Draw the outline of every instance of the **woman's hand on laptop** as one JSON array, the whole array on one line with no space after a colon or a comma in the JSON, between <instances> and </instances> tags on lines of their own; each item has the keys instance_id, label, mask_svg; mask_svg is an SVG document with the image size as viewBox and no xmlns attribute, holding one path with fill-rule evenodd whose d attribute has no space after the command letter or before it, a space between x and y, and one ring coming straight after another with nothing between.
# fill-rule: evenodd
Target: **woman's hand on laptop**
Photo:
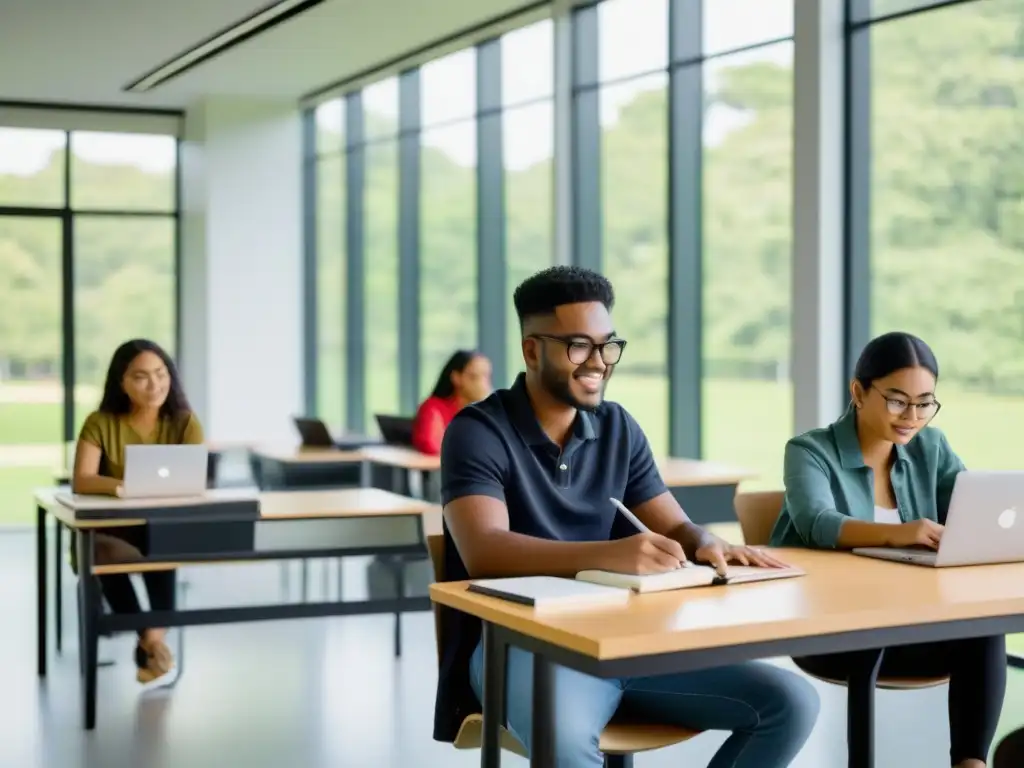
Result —
<instances>
[{"instance_id":1,"label":"woman's hand on laptop","mask_svg":"<svg viewBox=\"0 0 1024 768\"><path fill-rule=\"evenodd\" d=\"M939 546L944 528L941 524L927 519L922 519L910 522L892 526L893 530L890 539L890 546L903 548L912 547L923 547L936 550Z\"/></svg>"}]
</instances>

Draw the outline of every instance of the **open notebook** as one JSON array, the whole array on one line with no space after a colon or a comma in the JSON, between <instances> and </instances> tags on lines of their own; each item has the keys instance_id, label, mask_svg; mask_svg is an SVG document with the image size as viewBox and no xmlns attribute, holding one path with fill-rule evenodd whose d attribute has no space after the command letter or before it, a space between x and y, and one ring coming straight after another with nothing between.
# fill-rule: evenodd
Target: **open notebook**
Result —
<instances>
[{"instance_id":1,"label":"open notebook","mask_svg":"<svg viewBox=\"0 0 1024 768\"><path fill-rule=\"evenodd\" d=\"M622 586L608 586L565 578L542 576L519 577L484 579L472 581L468 587L469 591L516 602L531 606L540 611L549 610L562 610L623 605L629 600L630 591Z\"/></svg>"},{"instance_id":2,"label":"open notebook","mask_svg":"<svg viewBox=\"0 0 1024 768\"><path fill-rule=\"evenodd\" d=\"M596 570L580 571L575 578L584 582L628 589L640 593L645 593L714 585L745 583L793 577L805 575L804 571L796 567L780 568L770 568L729 565L726 577L719 577L713 567L697 564L692 564L675 570L657 574L642 575L628 574Z\"/></svg>"}]
</instances>

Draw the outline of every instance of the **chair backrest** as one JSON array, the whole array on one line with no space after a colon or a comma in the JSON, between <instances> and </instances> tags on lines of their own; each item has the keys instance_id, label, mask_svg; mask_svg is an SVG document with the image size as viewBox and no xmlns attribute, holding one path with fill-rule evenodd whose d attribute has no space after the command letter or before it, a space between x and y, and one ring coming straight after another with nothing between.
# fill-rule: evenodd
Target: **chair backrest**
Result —
<instances>
[{"instance_id":1,"label":"chair backrest","mask_svg":"<svg viewBox=\"0 0 1024 768\"><path fill-rule=\"evenodd\" d=\"M756 492L740 493L735 496L734 503L736 512L742 531L745 544L749 546L763 546L769 543L771 533L781 511L784 495L782 491Z\"/></svg>"},{"instance_id":2,"label":"chair backrest","mask_svg":"<svg viewBox=\"0 0 1024 768\"><path fill-rule=\"evenodd\" d=\"M435 534L426 536L429 554L433 568L435 582L444 582L444 534ZM440 612L440 606L436 603L432 603L432 609L435 627L435 638L439 664L440 664L441 643L440 630L441 623Z\"/></svg>"}]
</instances>

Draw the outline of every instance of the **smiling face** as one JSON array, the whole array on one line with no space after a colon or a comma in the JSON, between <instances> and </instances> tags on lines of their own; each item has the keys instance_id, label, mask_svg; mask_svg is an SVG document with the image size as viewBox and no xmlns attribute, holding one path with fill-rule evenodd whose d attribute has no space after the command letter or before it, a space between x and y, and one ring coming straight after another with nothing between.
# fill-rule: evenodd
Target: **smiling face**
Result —
<instances>
[{"instance_id":1,"label":"smiling face","mask_svg":"<svg viewBox=\"0 0 1024 768\"><path fill-rule=\"evenodd\" d=\"M150 351L143 351L133 359L126 370L121 383L134 408L143 410L159 408L164 404L170 391L171 377L167 367L158 355Z\"/></svg>"},{"instance_id":2,"label":"smiling face","mask_svg":"<svg viewBox=\"0 0 1024 768\"><path fill-rule=\"evenodd\" d=\"M875 380L866 388L856 379L851 384L851 395L859 411L858 426L876 438L897 444L906 445L937 413L939 405L935 397L936 378L927 368L918 366L900 369L884 377Z\"/></svg>"},{"instance_id":3,"label":"smiling face","mask_svg":"<svg viewBox=\"0 0 1024 768\"><path fill-rule=\"evenodd\" d=\"M537 373L541 385L546 392L558 401L577 409L591 411L597 408L603 400L605 386L612 373L621 353L607 308L601 302L584 302L558 306L553 314L531 318L524 329L523 352L528 369ZM600 345L605 345L602 353Z\"/></svg>"}]
</instances>

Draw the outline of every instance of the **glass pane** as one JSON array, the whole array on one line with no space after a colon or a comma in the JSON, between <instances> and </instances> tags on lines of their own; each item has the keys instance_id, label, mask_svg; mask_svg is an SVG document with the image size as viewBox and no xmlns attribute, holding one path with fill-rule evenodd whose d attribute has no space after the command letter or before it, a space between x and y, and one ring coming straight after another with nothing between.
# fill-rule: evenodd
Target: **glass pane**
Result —
<instances>
[{"instance_id":1,"label":"glass pane","mask_svg":"<svg viewBox=\"0 0 1024 768\"><path fill-rule=\"evenodd\" d=\"M476 122L470 121L422 132L421 143L420 340L420 394L425 397L432 388L447 358L457 349L472 349L477 345L476 186Z\"/></svg>"},{"instance_id":2,"label":"glass pane","mask_svg":"<svg viewBox=\"0 0 1024 768\"><path fill-rule=\"evenodd\" d=\"M343 99L339 98L318 105L315 111L316 135L316 154L322 154L340 152L344 147L345 104Z\"/></svg>"},{"instance_id":3,"label":"glass pane","mask_svg":"<svg viewBox=\"0 0 1024 768\"><path fill-rule=\"evenodd\" d=\"M901 329L919 335L933 348L943 371L937 394L944 407L935 420L969 468L1020 469L1016 436L1024 427L1024 338L1021 334L1024 303L1024 157L1022 152L1024 79L1021 56L1024 33L1024 1L993 0L949 7L871 26L871 244L871 334Z\"/></svg>"},{"instance_id":4,"label":"glass pane","mask_svg":"<svg viewBox=\"0 0 1024 768\"><path fill-rule=\"evenodd\" d=\"M476 48L469 48L424 64L421 70L421 125L425 127L473 116L476 111Z\"/></svg>"},{"instance_id":5,"label":"glass pane","mask_svg":"<svg viewBox=\"0 0 1024 768\"><path fill-rule=\"evenodd\" d=\"M0 525L27 524L35 518L30 493L33 488L53 485L54 471L63 467L63 405L61 337L61 221L57 219L0 217L0 271L5 276L0 289L0 338L3 342L0 352Z\"/></svg>"},{"instance_id":6,"label":"glass pane","mask_svg":"<svg viewBox=\"0 0 1024 768\"><path fill-rule=\"evenodd\" d=\"M617 297L613 318L617 332L628 341L628 347L608 387L609 398L621 403L639 422L657 455L668 455L669 388L667 370L668 270L667 223L667 74L661 73L602 89L600 94L602 118L602 169L604 273L613 283Z\"/></svg>"},{"instance_id":7,"label":"glass pane","mask_svg":"<svg viewBox=\"0 0 1024 768\"><path fill-rule=\"evenodd\" d=\"M398 80L396 76L369 86L362 90L364 115L364 131L365 139L369 140L390 137L398 134L398 111L399 101Z\"/></svg>"},{"instance_id":8,"label":"glass pane","mask_svg":"<svg viewBox=\"0 0 1024 768\"><path fill-rule=\"evenodd\" d=\"M791 308L792 132L793 92L792 43L787 42L707 62L705 73L704 177L703 332L703 456L754 470L759 476L749 487L782 488L782 447L792 435L793 413L789 365Z\"/></svg>"},{"instance_id":9,"label":"glass pane","mask_svg":"<svg viewBox=\"0 0 1024 768\"><path fill-rule=\"evenodd\" d=\"M346 340L345 310L346 302L345 202L344 193L345 154L332 154L319 159L317 163L317 208L316 213L317 235L317 395L316 414L337 430L344 428L346 393L345 358Z\"/></svg>"},{"instance_id":10,"label":"glass pane","mask_svg":"<svg viewBox=\"0 0 1024 768\"><path fill-rule=\"evenodd\" d=\"M86 210L173 211L175 206L175 175L177 140L170 136L106 133L72 132L71 137L72 164L71 169L71 204L73 208Z\"/></svg>"},{"instance_id":11,"label":"glass pane","mask_svg":"<svg viewBox=\"0 0 1024 768\"><path fill-rule=\"evenodd\" d=\"M9 128L0 127L0 205L47 207L62 207L65 202L64 179L64 161L66 146L66 134L61 131Z\"/></svg>"},{"instance_id":12,"label":"glass pane","mask_svg":"<svg viewBox=\"0 0 1024 768\"><path fill-rule=\"evenodd\" d=\"M175 225L171 217L101 217L77 216L74 221L74 292L76 412L76 432L86 416L98 405L107 368L114 350L123 342L133 338L145 338L157 343L173 356L175 352Z\"/></svg>"},{"instance_id":13,"label":"glass pane","mask_svg":"<svg viewBox=\"0 0 1024 768\"><path fill-rule=\"evenodd\" d=\"M398 142L386 142L366 146L365 205L365 250L366 402L365 433L375 435L378 429L373 414L397 414L399 410L398 323L398 295L399 269L397 240L398 163Z\"/></svg>"},{"instance_id":14,"label":"glass pane","mask_svg":"<svg viewBox=\"0 0 1024 768\"><path fill-rule=\"evenodd\" d=\"M943 2L946 0L854 0L851 4L851 22L858 22L899 13L921 9L926 10L930 7Z\"/></svg>"},{"instance_id":15,"label":"glass pane","mask_svg":"<svg viewBox=\"0 0 1024 768\"><path fill-rule=\"evenodd\" d=\"M511 297L516 286L532 274L551 265L554 260L553 233L553 102L547 101L506 111L503 116L505 187L507 280L508 381L493 383L497 387L508 386L519 371L524 370L519 323Z\"/></svg>"},{"instance_id":16,"label":"glass pane","mask_svg":"<svg viewBox=\"0 0 1024 768\"><path fill-rule=\"evenodd\" d=\"M666 67L668 60L668 0L607 0L598 5L598 26L599 78L603 81L647 73Z\"/></svg>"},{"instance_id":17,"label":"glass pane","mask_svg":"<svg viewBox=\"0 0 1024 768\"><path fill-rule=\"evenodd\" d=\"M704 55L712 55L787 37L794 35L794 0L706 0L703 5Z\"/></svg>"},{"instance_id":18,"label":"glass pane","mask_svg":"<svg viewBox=\"0 0 1024 768\"><path fill-rule=\"evenodd\" d=\"M508 106L553 95L554 84L554 52L553 23L549 18L540 22L509 32L501 38L502 75L502 103Z\"/></svg>"}]
</instances>

